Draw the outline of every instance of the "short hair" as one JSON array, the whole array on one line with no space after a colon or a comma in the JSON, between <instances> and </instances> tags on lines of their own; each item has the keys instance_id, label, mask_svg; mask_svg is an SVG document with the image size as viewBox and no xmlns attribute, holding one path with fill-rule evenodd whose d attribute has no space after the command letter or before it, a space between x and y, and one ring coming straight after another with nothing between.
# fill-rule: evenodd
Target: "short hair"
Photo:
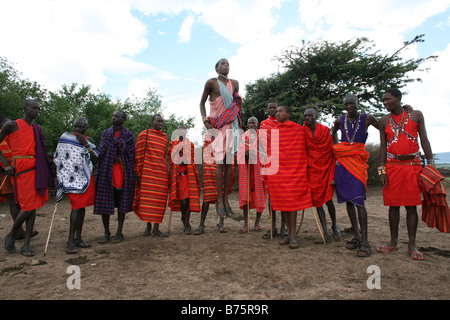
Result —
<instances>
[{"instance_id":1,"label":"short hair","mask_svg":"<svg viewBox=\"0 0 450 320\"><path fill-rule=\"evenodd\" d=\"M39 104L36 100L30 99L26 99L25 101L24 99L23 105L22 105L24 109L27 105L28 106L35 104Z\"/></svg>"},{"instance_id":2,"label":"short hair","mask_svg":"<svg viewBox=\"0 0 450 320\"><path fill-rule=\"evenodd\" d=\"M122 110L117 110L118 113L119 111L122 115L122 118L125 122L127 120L127 116L125 112Z\"/></svg>"},{"instance_id":3,"label":"short hair","mask_svg":"<svg viewBox=\"0 0 450 320\"><path fill-rule=\"evenodd\" d=\"M152 116L151 121L152 123L157 116L158 116L162 118L163 118L160 114L156 114Z\"/></svg>"},{"instance_id":4,"label":"short hair","mask_svg":"<svg viewBox=\"0 0 450 320\"><path fill-rule=\"evenodd\" d=\"M215 69L216 71L218 67L221 60L228 60L226 58L223 58L219 59L217 63L215 65Z\"/></svg>"},{"instance_id":5,"label":"short hair","mask_svg":"<svg viewBox=\"0 0 450 320\"><path fill-rule=\"evenodd\" d=\"M256 120L257 125L259 122L259 120L254 116L249 117L247 120L247 124L249 120L250 122L251 119Z\"/></svg>"},{"instance_id":6,"label":"short hair","mask_svg":"<svg viewBox=\"0 0 450 320\"><path fill-rule=\"evenodd\" d=\"M306 111L311 110L312 110L315 117L316 119L318 117L318 113L316 109L312 108L309 108L305 110L304 113L305 115Z\"/></svg>"},{"instance_id":7,"label":"short hair","mask_svg":"<svg viewBox=\"0 0 450 320\"><path fill-rule=\"evenodd\" d=\"M283 107L288 114L292 115L292 110L289 106L285 105L280 106L278 107Z\"/></svg>"},{"instance_id":8,"label":"short hair","mask_svg":"<svg viewBox=\"0 0 450 320\"><path fill-rule=\"evenodd\" d=\"M351 93L349 94L348 94L344 97L343 102L348 98L353 98L358 106L359 103L358 98L355 94Z\"/></svg>"},{"instance_id":9,"label":"short hair","mask_svg":"<svg viewBox=\"0 0 450 320\"><path fill-rule=\"evenodd\" d=\"M74 123L77 121L83 121L86 125L87 127L88 125L88 120L84 117L80 117L76 119L75 119Z\"/></svg>"},{"instance_id":10,"label":"short hair","mask_svg":"<svg viewBox=\"0 0 450 320\"><path fill-rule=\"evenodd\" d=\"M388 93L397 98L402 98L402 94L400 90L396 88L391 88L384 91L386 92L384 93Z\"/></svg>"},{"instance_id":11,"label":"short hair","mask_svg":"<svg viewBox=\"0 0 450 320\"><path fill-rule=\"evenodd\" d=\"M275 103L278 107L278 102L274 100L272 100L268 102L267 106L268 106L273 103L274 105Z\"/></svg>"}]
</instances>

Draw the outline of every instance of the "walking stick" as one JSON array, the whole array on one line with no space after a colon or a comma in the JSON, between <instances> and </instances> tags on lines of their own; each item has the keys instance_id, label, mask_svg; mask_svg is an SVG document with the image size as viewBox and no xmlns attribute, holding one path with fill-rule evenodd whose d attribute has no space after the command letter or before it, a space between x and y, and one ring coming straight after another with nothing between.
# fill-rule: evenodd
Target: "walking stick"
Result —
<instances>
[{"instance_id":1,"label":"walking stick","mask_svg":"<svg viewBox=\"0 0 450 320\"><path fill-rule=\"evenodd\" d=\"M313 207L311 208L316 222L318 228L321 235L322 239L324 243L325 245L326 243L326 241L323 234L322 227L318 220L317 213L315 210L317 208Z\"/></svg>"},{"instance_id":2,"label":"walking stick","mask_svg":"<svg viewBox=\"0 0 450 320\"><path fill-rule=\"evenodd\" d=\"M5 183L8 176L6 174L5 176L0 187L0 191L1 190L4 184Z\"/></svg>"},{"instance_id":3,"label":"walking stick","mask_svg":"<svg viewBox=\"0 0 450 320\"><path fill-rule=\"evenodd\" d=\"M248 234L250 231L249 222L249 218L250 212L249 212L250 194L250 162L248 163L247 174L248 183L247 185L248 189L247 187L247 224Z\"/></svg>"},{"instance_id":4,"label":"walking stick","mask_svg":"<svg viewBox=\"0 0 450 320\"><path fill-rule=\"evenodd\" d=\"M55 203L55 205L54 212L53 212L50 226L48 235L46 244L44 252L44 256L46 256L47 252L47 250L50 238L52 227L55 215L57 208L57 203Z\"/></svg>"},{"instance_id":5,"label":"walking stick","mask_svg":"<svg viewBox=\"0 0 450 320\"><path fill-rule=\"evenodd\" d=\"M296 236L298 234L300 230L303 223L304 215L304 209L302 212L302 215L300 223L298 228L296 232Z\"/></svg>"}]
</instances>

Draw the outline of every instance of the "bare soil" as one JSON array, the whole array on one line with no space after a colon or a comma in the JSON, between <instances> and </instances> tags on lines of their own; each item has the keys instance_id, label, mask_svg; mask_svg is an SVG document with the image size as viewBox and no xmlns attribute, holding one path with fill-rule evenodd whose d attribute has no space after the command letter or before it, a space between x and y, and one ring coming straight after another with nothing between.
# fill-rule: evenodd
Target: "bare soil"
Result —
<instances>
[{"instance_id":1,"label":"bare soil","mask_svg":"<svg viewBox=\"0 0 450 320\"><path fill-rule=\"evenodd\" d=\"M340 205L335 201L342 240L323 244L312 211L306 209L302 226L298 234L299 249L292 249L279 245L279 238L265 240L261 237L270 227L268 209L263 214L261 222L263 232L252 231L247 234L239 234L243 220L226 218L227 233L219 233L216 227L218 220L212 205L206 221L206 232L201 235L184 235L179 212L167 212L160 230L167 232L170 224L170 235L166 238L143 236L145 225L132 212L127 215L124 228L124 241L120 243L99 244L98 240L103 234L101 218L92 214L93 207L87 208L83 232L84 239L92 245L71 256L64 251L68 235L70 204L67 198L59 203L53 226L47 255L43 255L54 206L53 200L38 210L35 227L40 232L31 242L36 255L30 258L20 254L21 241L16 242L17 253L9 254L2 247L0 251L0 300L7 300L252 300L446 300L450 298L450 236L428 227L420 220L421 212L420 206L417 243L424 254L424 261L413 261L408 254L404 207L400 227L400 249L383 255L375 250L378 246L389 241L387 210L383 205L381 188L371 187L368 192L366 205L369 215L369 240L372 246L372 255L367 258L356 257L355 251L346 249L344 244L354 236L348 230L350 226L344 203ZM0 236L2 241L13 225L5 202L0 205L0 212L7 215L0 219ZM81 276L80 289L69 289L67 282L72 273L68 267L78 265ZM380 271L379 289L370 289L367 284L373 274L369 266L378 266ZM237 218L243 214L238 205L238 193L235 189L232 194L232 207ZM192 213L191 224L194 230L198 226L200 213ZM116 229L116 219L111 219L111 230ZM251 223L253 228L254 214L252 210ZM299 212L298 224L303 213Z\"/></svg>"}]
</instances>

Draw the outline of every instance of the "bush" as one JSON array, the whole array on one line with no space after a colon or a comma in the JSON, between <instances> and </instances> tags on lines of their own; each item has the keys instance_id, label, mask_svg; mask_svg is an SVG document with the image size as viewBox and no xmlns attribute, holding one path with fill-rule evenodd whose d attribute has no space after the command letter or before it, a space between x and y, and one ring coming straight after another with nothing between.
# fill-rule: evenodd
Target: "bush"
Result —
<instances>
[{"instance_id":1,"label":"bush","mask_svg":"<svg viewBox=\"0 0 450 320\"><path fill-rule=\"evenodd\" d=\"M368 161L369 168L368 169L368 180L367 185L374 186L379 185L378 168L380 162L379 161L379 148L380 148L378 144L376 145L369 143L370 144L366 144L366 149L370 154Z\"/></svg>"}]
</instances>

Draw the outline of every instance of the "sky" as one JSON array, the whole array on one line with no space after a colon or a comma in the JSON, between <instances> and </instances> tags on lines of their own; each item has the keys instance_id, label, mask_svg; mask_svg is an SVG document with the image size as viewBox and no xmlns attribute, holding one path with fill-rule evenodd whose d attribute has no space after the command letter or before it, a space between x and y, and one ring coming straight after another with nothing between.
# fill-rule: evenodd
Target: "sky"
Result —
<instances>
[{"instance_id":1,"label":"sky","mask_svg":"<svg viewBox=\"0 0 450 320\"><path fill-rule=\"evenodd\" d=\"M91 86L94 92L104 92L117 99L143 96L150 89L156 90L161 97L166 114L174 114L180 117L195 117L196 129L189 132L190 140L201 141L201 121L199 105L205 82L216 75L214 65L220 58L227 58L230 64L230 77L239 81L241 94L245 99L245 85L280 70L280 63L274 59L291 46L301 46L302 41L345 41L365 36L374 42L376 47L383 54L393 53L401 47L404 41L412 40L416 35L424 34L425 42L412 46L401 55L406 59L437 55L438 59L421 65L429 71L410 75L422 78L423 82L410 84L404 91L403 102L423 112L428 135L434 153L450 152L450 95L448 78L450 74L450 0L249 0L77 0L14 0L0 0L0 56L6 57L23 76L53 91L61 88L63 84L77 83ZM376 129L369 129L369 142L378 143L379 135Z\"/></svg>"}]
</instances>

